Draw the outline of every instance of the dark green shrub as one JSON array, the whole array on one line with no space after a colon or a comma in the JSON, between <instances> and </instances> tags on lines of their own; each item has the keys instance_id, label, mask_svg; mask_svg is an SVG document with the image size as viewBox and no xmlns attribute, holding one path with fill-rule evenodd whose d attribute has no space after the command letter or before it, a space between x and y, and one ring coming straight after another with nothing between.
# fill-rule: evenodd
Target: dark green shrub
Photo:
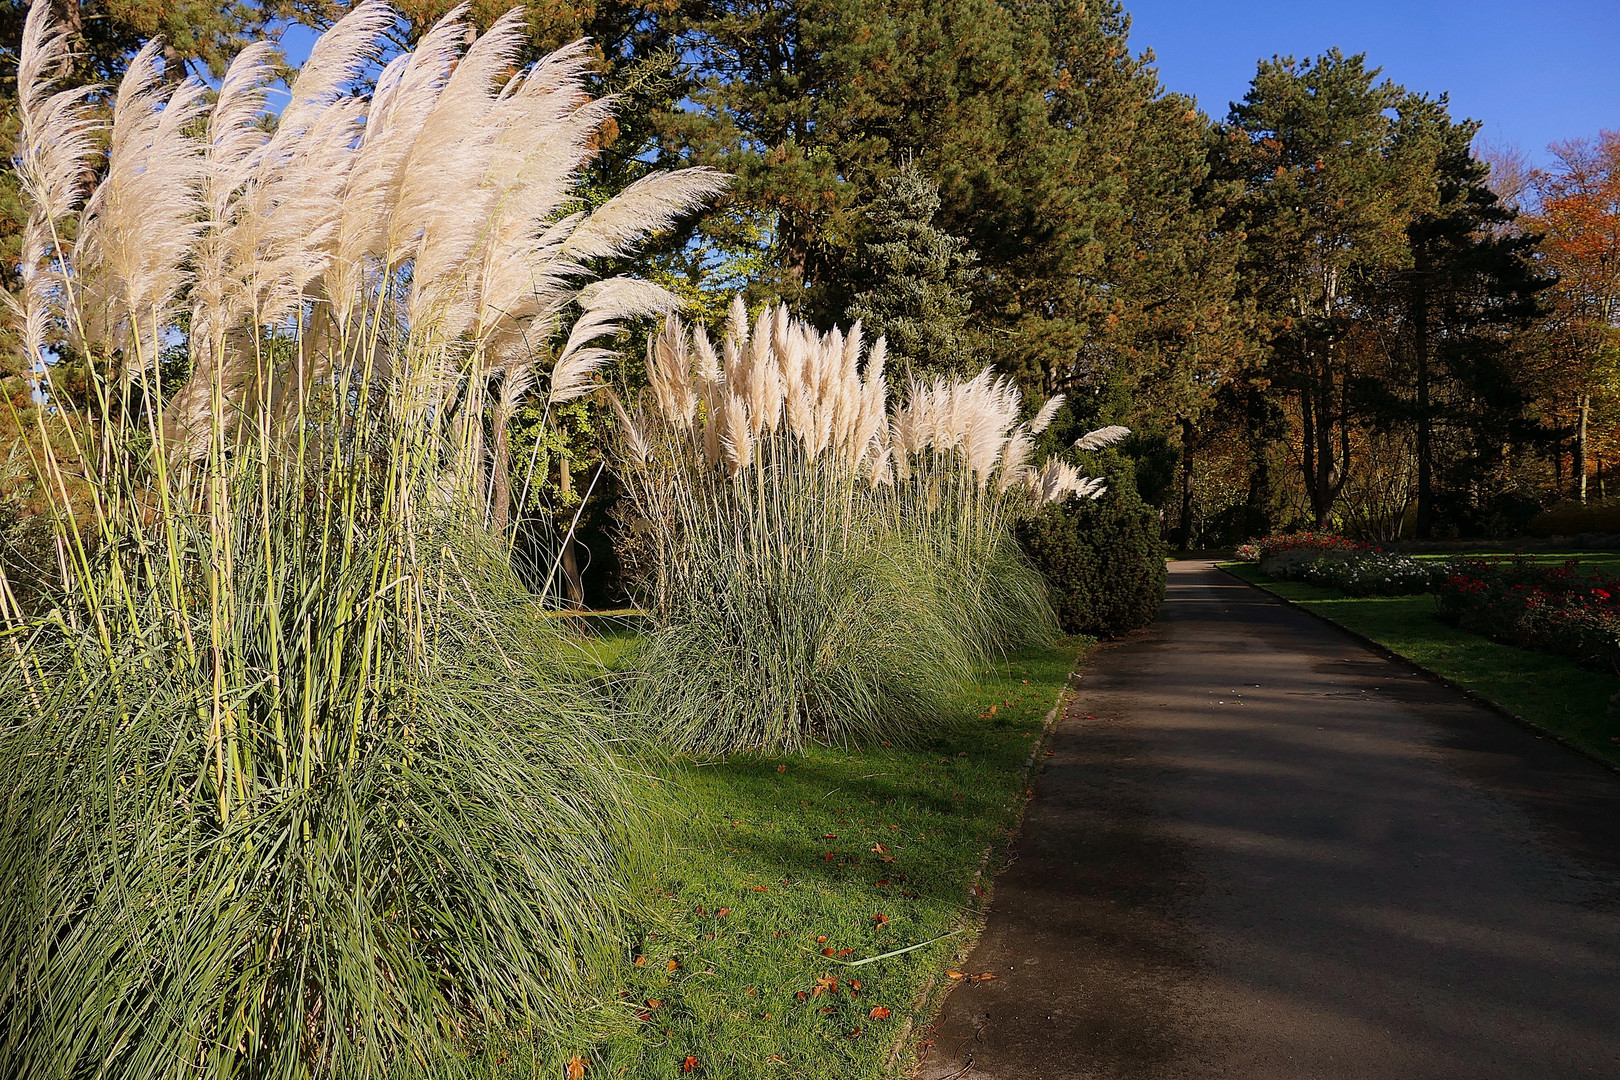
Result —
<instances>
[{"instance_id":1,"label":"dark green shrub","mask_svg":"<svg viewBox=\"0 0 1620 1080\"><path fill-rule=\"evenodd\" d=\"M1047 579L1058 621L1065 632L1111 639L1152 623L1165 592L1166 568L1157 514L1126 489L1117 495L1114 490L1095 501L1075 501L1048 507L1019 525L1019 538L1028 554Z\"/></svg>"},{"instance_id":2,"label":"dark green shrub","mask_svg":"<svg viewBox=\"0 0 1620 1080\"><path fill-rule=\"evenodd\" d=\"M1578 535L1584 533L1620 533L1620 500L1595 500L1585 505L1572 501L1562 502L1531 520L1527 530L1530 535L1541 537Z\"/></svg>"}]
</instances>

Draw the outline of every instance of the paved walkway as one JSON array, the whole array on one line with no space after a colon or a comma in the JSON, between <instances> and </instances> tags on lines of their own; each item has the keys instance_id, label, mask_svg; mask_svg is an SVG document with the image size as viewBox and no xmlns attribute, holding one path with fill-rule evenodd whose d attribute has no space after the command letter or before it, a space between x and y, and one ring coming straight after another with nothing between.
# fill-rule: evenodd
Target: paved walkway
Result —
<instances>
[{"instance_id":1,"label":"paved walkway","mask_svg":"<svg viewBox=\"0 0 1620 1080\"><path fill-rule=\"evenodd\" d=\"M1620 778L1371 652L1321 623L1198 562L1172 564L1168 597L1156 627L1098 651L1051 745L1014 863L998 878L986 932L966 967L1000 977L952 990L919 1077L1036 1080L1087 1078L1450 1080L1620 1078Z\"/></svg>"}]
</instances>

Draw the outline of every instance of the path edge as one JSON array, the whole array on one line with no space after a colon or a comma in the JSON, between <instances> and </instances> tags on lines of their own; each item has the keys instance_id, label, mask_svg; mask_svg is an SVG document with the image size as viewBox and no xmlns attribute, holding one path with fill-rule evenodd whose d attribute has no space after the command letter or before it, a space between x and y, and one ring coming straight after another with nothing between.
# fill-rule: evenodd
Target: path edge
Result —
<instances>
[{"instance_id":1,"label":"path edge","mask_svg":"<svg viewBox=\"0 0 1620 1080\"><path fill-rule=\"evenodd\" d=\"M883 1062L883 1075L894 1077L912 1077L922 1062L916 1051L920 1035L932 1025L944 1001L939 973L935 973L920 987L904 1022ZM957 930L974 929L972 935L959 946L969 950L976 945L990 906L991 894L987 889L975 894L991 858L997 850L1008 851L1021 833L1031 795L1025 794L1016 820L1003 837L987 846L966 891L971 905L958 922ZM1044 749L1066 712L1066 706L1075 698L1087 659L1096 648L1092 645L1076 657L1075 666L1043 721L1042 731L1024 765L1025 788L1028 793ZM893 1070L909 1057L911 1066L900 1073ZM948 981L943 988L947 993L951 985Z\"/></svg>"},{"instance_id":2,"label":"path edge","mask_svg":"<svg viewBox=\"0 0 1620 1080\"><path fill-rule=\"evenodd\" d=\"M1416 673L1457 693L1474 703L1511 721L1541 738L1550 740L1571 751L1580 757L1620 776L1620 766L1597 755L1556 732L1507 708L1499 703L1360 632L1328 616L1263 586L1247 580L1218 563L1211 563L1212 568L1235 581L1254 589L1331 627L1387 658L1409 667Z\"/></svg>"}]
</instances>

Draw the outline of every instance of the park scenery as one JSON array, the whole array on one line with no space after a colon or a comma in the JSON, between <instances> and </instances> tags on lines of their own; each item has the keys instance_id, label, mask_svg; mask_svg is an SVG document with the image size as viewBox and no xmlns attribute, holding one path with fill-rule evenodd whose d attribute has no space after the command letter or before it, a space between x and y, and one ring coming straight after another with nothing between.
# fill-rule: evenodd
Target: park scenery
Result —
<instances>
[{"instance_id":1,"label":"park scenery","mask_svg":"<svg viewBox=\"0 0 1620 1080\"><path fill-rule=\"evenodd\" d=\"M1153 634L1176 551L1332 621L1598 762L1620 752L1620 132L1596 131L1537 156L1483 144L1442 95L1396 85L1362 54L1262 60L1244 97L1218 116L1163 85L1119 2L619 5L35 2L5 6L0 284L0 1076L33 1079L903 1077L926 1065L942 1000L1006 977L972 960L995 880L1096 648Z\"/></svg>"}]
</instances>

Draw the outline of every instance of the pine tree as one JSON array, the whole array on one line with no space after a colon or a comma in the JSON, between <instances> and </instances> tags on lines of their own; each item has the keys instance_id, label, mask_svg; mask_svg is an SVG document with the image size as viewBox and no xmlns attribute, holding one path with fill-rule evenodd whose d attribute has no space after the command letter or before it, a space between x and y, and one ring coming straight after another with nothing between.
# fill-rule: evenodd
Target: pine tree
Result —
<instances>
[{"instance_id":1,"label":"pine tree","mask_svg":"<svg viewBox=\"0 0 1620 1080\"><path fill-rule=\"evenodd\" d=\"M880 182L876 201L865 213L872 233L862 244L853 277L865 286L846 310L845 321L861 320L868 335L886 337L891 364L919 375L967 373L980 358L967 328L977 257L962 241L932 224L940 205L938 190L914 161L907 161L895 175Z\"/></svg>"}]
</instances>

